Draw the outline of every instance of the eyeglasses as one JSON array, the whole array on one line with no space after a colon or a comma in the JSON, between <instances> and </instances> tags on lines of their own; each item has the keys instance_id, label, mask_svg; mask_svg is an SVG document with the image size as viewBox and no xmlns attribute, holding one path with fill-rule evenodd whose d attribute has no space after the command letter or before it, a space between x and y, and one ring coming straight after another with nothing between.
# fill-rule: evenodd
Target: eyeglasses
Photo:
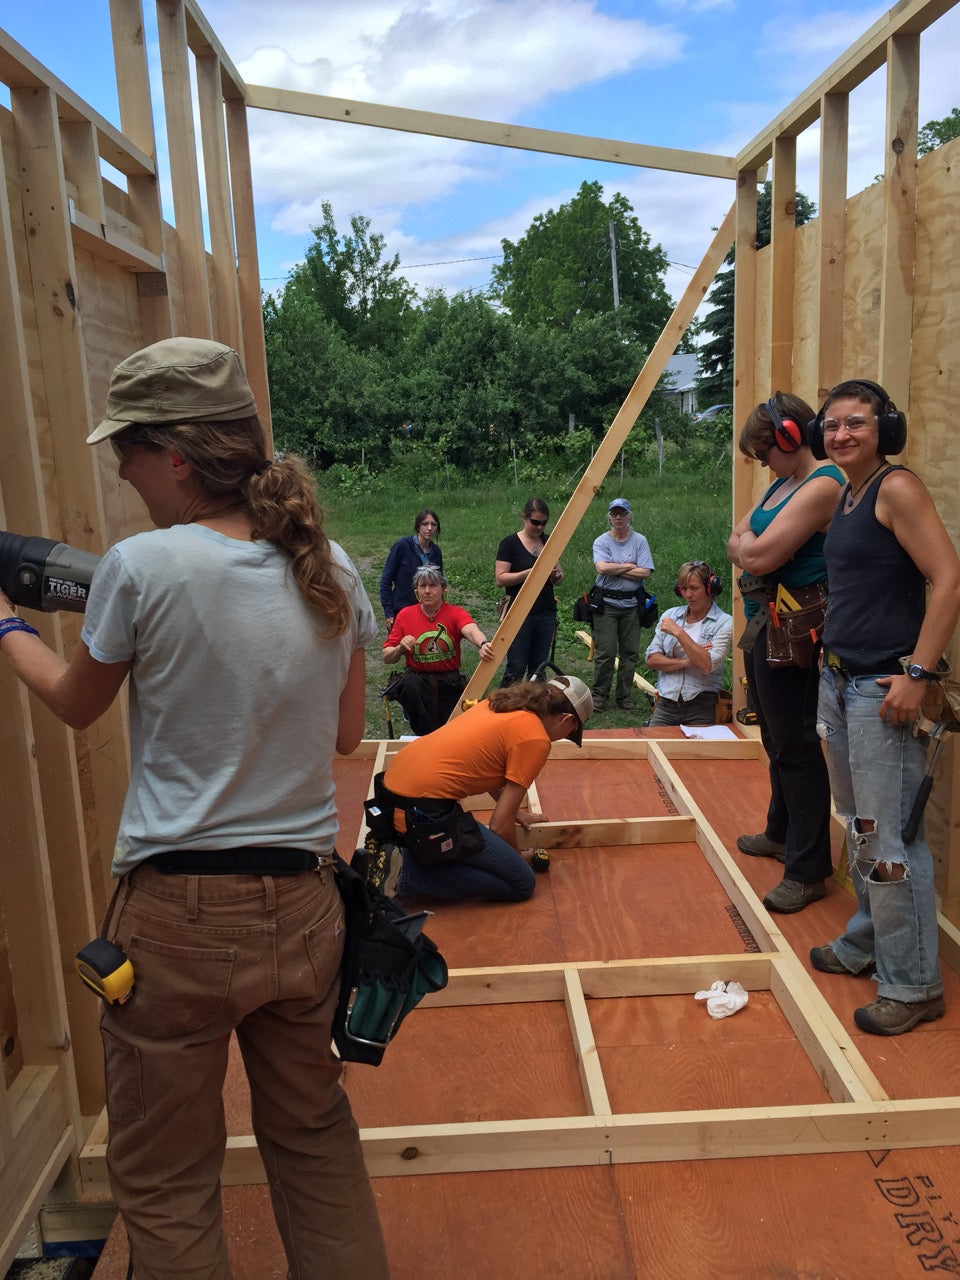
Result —
<instances>
[{"instance_id":1,"label":"eyeglasses","mask_svg":"<svg viewBox=\"0 0 960 1280\"><path fill-rule=\"evenodd\" d=\"M867 418L860 415L856 415L845 418L828 418L823 421L823 435L835 435L841 426L845 427L848 432L857 433L872 425L876 421L875 417Z\"/></svg>"},{"instance_id":2,"label":"eyeglasses","mask_svg":"<svg viewBox=\"0 0 960 1280\"><path fill-rule=\"evenodd\" d=\"M542 528L547 524L547 520L533 517L527 517L529 523L535 527Z\"/></svg>"}]
</instances>

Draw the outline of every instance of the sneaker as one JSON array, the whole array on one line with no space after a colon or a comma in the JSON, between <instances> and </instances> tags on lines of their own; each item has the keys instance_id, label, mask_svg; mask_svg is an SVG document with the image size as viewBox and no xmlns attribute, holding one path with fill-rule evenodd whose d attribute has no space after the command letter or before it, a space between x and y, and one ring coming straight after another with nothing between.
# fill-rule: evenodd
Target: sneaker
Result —
<instances>
[{"instance_id":1,"label":"sneaker","mask_svg":"<svg viewBox=\"0 0 960 1280\"><path fill-rule=\"evenodd\" d=\"M869 977L875 976L876 968L875 962L871 960L864 968L858 971L853 971L842 964L831 945L827 944L823 946L810 948L810 962L815 969L826 973L850 976Z\"/></svg>"},{"instance_id":2,"label":"sneaker","mask_svg":"<svg viewBox=\"0 0 960 1280\"><path fill-rule=\"evenodd\" d=\"M793 913L802 910L808 905L827 896L823 881L810 884L804 884L790 880L784 879L763 898L763 905L770 911L781 913Z\"/></svg>"},{"instance_id":3,"label":"sneaker","mask_svg":"<svg viewBox=\"0 0 960 1280\"><path fill-rule=\"evenodd\" d=\"M391 899L396 898L398 882L402 871L403 862L401 849L392 842L376 842L368 852L369 859L365 877L368 889Z\"/></svg>"},{"instance_id":4,"label":"sneaker","mask_svg":"<svg viewBox=\"0 0 960 1280\"><path fill-rule=\"evenodd\" d=\"M945 1011L944 999L942 995L928 1000L916 1002L903 1002L880 996L868 1005L854 1011L854 1021L862 1031L877 1035L898 1035L910 1030L922 1021L932 1021L943 1016Z\"/></svg>"},{"instance_id":5,"label":"sneaker","mask_svg":"<svg viewBox=\"0 0 960 1280\"><path fill-rule=\"evenodd\" d=\"M637 709L634 701L630 698L626 698L624 699L618 699L617 704L619 708L625 711L634 711Z\"/></svg>"},{"instance_id":6,"label":"sneaker","mask_svg":"<svg viewBox=\"0 0 960 1280\"><path fill-rule=\"evenodd\" d=\"M782 863L785 862L785 845L770 838L764 833L754 835L742 835L737 837L736 846L743 853L753 856L771 857Z\"/></svg>"}]
</instances>

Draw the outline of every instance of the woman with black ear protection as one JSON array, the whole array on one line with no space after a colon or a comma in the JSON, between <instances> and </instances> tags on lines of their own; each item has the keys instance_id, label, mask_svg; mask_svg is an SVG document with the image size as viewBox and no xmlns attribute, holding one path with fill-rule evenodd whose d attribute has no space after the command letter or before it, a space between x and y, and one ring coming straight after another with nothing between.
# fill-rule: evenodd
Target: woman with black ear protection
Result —
<instances>
[{"instance_id":1,"label":"woman with black ear protection","mask_svg":"<svg viewBox=\"0 0 960 1280\"><path fill-rule=\"evenodd\" d=\"M830 841L830 792L827 771L816 727L820 643L815 644L811 666L769 666L763 623L770 615L766 604L744 595L747 626L739 646L745 650L745 671L769 764L771 794L764 831L738 837L737 848L745 854L774 858L784 864L783 879L762 900L769 911L794 913L826 895L825 879L832 873ZM809 405L794 395L778 392L751 412L739 436L740 452L768 467L776 478L758 502L736 526L728 541L728 557L747 574L764 579L763 589L774 599L781 586L804 603L826 589L826 566L823 554L824 538L844 480L838 467L817 461L806 442L806 425L814 415Z\"/></svg>"},{"instance_id":2,"label":"woman with black ear protection","mask_svg":"<svg viewBox=\"0 0 960 1280\"><path fill-rule=\"evenodd\" d=\"M941 679L940 660L960 617L960 559L925 486L914 473L887 460L906 446L906 420L879 385L857 378L834 387L810 428L811 449L842 467L848 481L828 531L825 548L831 591L824 631L824 668L819 695L818 726L825 742L836 811L846 821L848 851L857 907L840 936L810 952L812 966L830 974L876 976L876 998L853 1012L859 1029L874 1035L898 1035L944 1014L933 857L921 827L911 826L912 811L924 778L925 745L912 731L923 701Z\"/></svg>"},{"instance_id":3,"label":"woman with black ear protection","mask_svg":"<svg viewBox=\"0 0 960 1280\"><path fill-rule=\"evenodd\" d=\"M645 655L646 666L657 672L657 705L647 727L675 725L715 724L717 695L721 686L724 661L731 650L733 619L719 608L715 600L722 592L722 583L704 560L686 561L680 568L674 588L683 605L663 611Z\"/></svg>"}]
</instances>

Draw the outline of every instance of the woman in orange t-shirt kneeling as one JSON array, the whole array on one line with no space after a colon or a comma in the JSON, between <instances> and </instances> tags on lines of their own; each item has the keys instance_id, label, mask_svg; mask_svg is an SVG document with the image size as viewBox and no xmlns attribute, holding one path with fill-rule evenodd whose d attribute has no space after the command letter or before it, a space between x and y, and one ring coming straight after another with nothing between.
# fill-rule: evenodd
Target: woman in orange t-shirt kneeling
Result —
<instances>
[{"instance_id":1,"label":"woman in orange t-shirt kneeling","mask_svg":"<svg viewBox=\"0 0 960 1280\"><path fill-rule=\"evenodd\" d=\"M449 901L472 897L498 901L526 901L534 891L534 873L518 849L516 827L528 825L519 813L523 797L549 757L551 743L566 737L580 745L583 728L593 709L589 688L576 677L558 676L548 682L523 681L498 690L483 701L431 733L404 746L392 760L383 779L387 799L394 807L398 843L403 845L403 865L395 893L402 898L421 895ZM403 842L408 822L426 821L450 803L487 790L496 802L488 826L480 826L482 849L451 861L427 865L417 861Z\"/></svg>"}]
</instances>

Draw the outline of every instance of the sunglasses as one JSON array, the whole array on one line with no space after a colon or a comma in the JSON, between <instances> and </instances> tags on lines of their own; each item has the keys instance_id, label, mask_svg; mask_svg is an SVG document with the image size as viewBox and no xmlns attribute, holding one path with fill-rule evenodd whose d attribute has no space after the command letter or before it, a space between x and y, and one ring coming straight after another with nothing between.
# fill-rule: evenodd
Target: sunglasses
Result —
<instances>
[{"instance_id":1,"label":"sunglasses","mask_svg":"<svg viewBox=\"0 0 960 1280\"><path fill-rule=\"evenodd\" d=\"M528 521L535 527L542 528L547 524L547 520L533 517L527 517Z\"/></svg>"}]
</instances>

